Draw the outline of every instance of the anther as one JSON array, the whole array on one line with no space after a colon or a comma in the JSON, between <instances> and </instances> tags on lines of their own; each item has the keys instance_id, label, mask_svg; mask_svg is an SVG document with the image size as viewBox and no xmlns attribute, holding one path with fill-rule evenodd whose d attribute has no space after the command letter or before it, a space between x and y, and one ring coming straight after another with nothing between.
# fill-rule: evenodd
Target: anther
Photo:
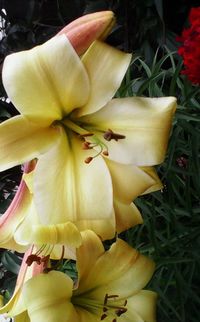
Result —
<instances>
[{"instance_id":1,"label":"anther","mask_svg":"<svg viewBox=\"0 0 200 322\"><path fill-rule=\"evenodd\" d=\"M86 142L83 142L82 146L83 150L86 150L94 148L92 147L90 142L84 141Z\"/></svg>"},{"instance_id":2,"label":"anther","mask_svg":"<svg viewBox=\"0 0 200 322\"><path fill-rule=\"evenodd\" d=\"M42 256L40 261L42 262L40 263L44 263L46 267L49 261L50 255L46 255L48 256Z\"/></svg>"},{"instance_id":3,"label":"anther","mask_svg":"<svg viewBox=\"0 0 200 322\"><path fill-rule=\"evenodd\" d=\"M117 320L115 319L113 319L112 322L117 322Z\"/></svg>"},{"instance_id":4,"label":"anther","mask_svg":"<svg viewBox=\"0 0 200 322\"><path fill-rule=\"evenodd\" d=\"M87 164L89 164L93 159L93 157L88 157L83 161Z\"/></svg>"},{"instance_id":5,"label":"anther","mask_svg":"<svg viewBox=\"0 0 200 322\"><path fill-rule=\"evenodd\" d=\"M107 150L106 150L102 152L104 156L108 156L109 154Z\"/></svg>"},{"instance_id":6,"label":"anther","mask_svg":"<svg viewBox=\"0 0 200 322\"><path fill-rule=\"evenodd\" d=\"M41 263L41 257L40 257L35 254L32 254L28 256L26 260L26 264L29 266L31 266L33 262L36 262L39 266Z\"/></svg>"},{"instance_id":7,"label":"anther","mask_svg":"<svg viewBox=\"0 0 200 322\"><path fill-rule=\"evenodd\" d=\"M101 320L104 320L107 316L107 314L103 314L101 317Z\"/></svg>"},{"instance_id":8,"label":"anther","mask_svg":"<svg viewBox=\"0 0 200 322\"><path fill-rule=\"evenodd\" d=\"M108 129L104 134L103 136L105 140L110 141L113 139L116 141L118 141L120 139L124 139L127 137L124 135L113 132L111 129Z\"/></svg>"},{"instance_id":9,"label":"anther","mask_svg":"<svg viewBox=\"0 0 200 322\"><path fill-rule=\"evenodd\" d=\"M125 307L127 304L127 300L125 300L124 305Z\"/></svg>"},{"instance_id":10,"label":"anther","mask_svg":"<svg viewBox=\"0 0 200 322\"><path fill-rule=\"evenodd\" d=\"M108 308L104 307L103 308L103 312L107 312L108 310Z\"/></svg>"},{"instance_id":11,"label":"anther","mask_svg":"<svg viewBox=\"0 0 200 322\"><path fill-rule=\"evenodd\" d=\"M125 308L120 308L115 311L115 312L118 317L119 317L127 311L127 309Z\"/></svg>"},{"instance_id":12,"label":"anther","mask_svg":"<svg viewBox=\"0 0 200 322\"><path fill-rule=\"evenodd\" d=\"M106 294L104 298L104 307L107 303L108 297L108 294Z\"/></svg>"}]
</instances>

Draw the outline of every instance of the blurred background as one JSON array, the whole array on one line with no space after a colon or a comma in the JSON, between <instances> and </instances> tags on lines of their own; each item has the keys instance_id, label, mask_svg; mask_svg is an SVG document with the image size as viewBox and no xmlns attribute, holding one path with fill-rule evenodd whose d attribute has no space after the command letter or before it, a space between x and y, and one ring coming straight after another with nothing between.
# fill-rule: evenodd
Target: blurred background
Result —
<instances>
[{"instance_id":1,"label":"blurred background","mask_svg":"<svg viewBox=\"0 0 200 322\"><path fill-rule=\"evenodd\" d=\"M156 168L163 182L164 187L162 191L139 197L135 202L143 214L144 224L133 228L123 233L121 237L145 254L153 258L156 262L157 266L155 274L148 287L158 292L159 296L158 305L158 322L199 322L199 309L200 301L199 286L200 255L199 251L200 241L200 112L200 87L190 82L185 75L180 74L183 67L182 58L177 54L177 50L180 45L176 39L177 35L181 35L183 29L189 27L188 16L191 8L199 6L199 0L115 0L111 1L101 0L0 0L0 70L5 56L13 52L31 48L45 41L57 33L64 26L76 18L85 14L103 10L110 10L114 11L117 21L116 25L107 39L108 43L124 51L133 53L133 60L125 78L117 94L118 97L133 96L142 96L155 97L172 95L177 97L179 106L174 121L167 155L163 164ZM0 292L7 302L12 293L21 261L21 255L7 250L0 249ZM21 177L21 168L17 167L0 173L0 214L4 213L13 198ZM18 113L7 97L1 81L0 86L0 123ZM73 270L74 265L66 266L66 270Z\"/></svg>"}]
</instances>

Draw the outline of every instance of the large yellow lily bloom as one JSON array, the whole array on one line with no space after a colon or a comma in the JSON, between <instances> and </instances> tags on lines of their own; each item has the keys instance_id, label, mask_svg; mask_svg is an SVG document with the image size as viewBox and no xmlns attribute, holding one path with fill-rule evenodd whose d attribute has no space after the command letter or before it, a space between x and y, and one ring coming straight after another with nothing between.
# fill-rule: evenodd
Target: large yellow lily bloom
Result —
<instances>
[{"instance_id":1,"label":"large yellow lily bloom","mask_svg":"<svg viewBox=\"0 0 200 322\"><path fill-rule=\"evenodd\" d=\"M30 50L10 55L5 60L3 70L3 82L8 96L21 114L0 124L0 171L36 158L38 159L33 175L33 191L34 206L39 217L40 225L54 225L72 222L83 227L94 229L98 234L98 229L105 232L106 238L113 236L116 229L113 202L113 193L112 172L119 168L123 173L126 165L138 173L137 166L148 167L162 162L165 154L171 124L171 120L175 107L175 99L171 97L165 98L136 98L112 99L122 80L130 62L131 55L123 53L99 41L95 41L80 59L65 35L60 35L53 38L44 44ZM117 190L118 197L116 205L123 212L124 217L127 204L122 202L126 197L124 189ZM91 226L87 227L87 222L92 222ZM128 229L130 223L125 225ZM106 225L106 220L111 223Z\"/></svg>"},{"instance_id":2,"label":"large yellow lily bloom","mask_svg":"<svg viewBox=\"0 0 200 322\"><path fill-rule=\"evenodd\" d=\"M78 279L76 289L73 290L73 281L66 274L56 271L52 271L47 274L40 274L30 279L24 284L21 294L20 305L12 309L9 314L18 317L22 316L27 317L25 321L38 322L46 321L51 322L69 322L73 321L90 322L96 322L101 320L110 321L122 320L125 322L155 322L155 315L156 293L146 290L142 290L151 278L154 270L154 263L146 257L140 254L126 243L119 239L114 243L108 251L105 251L102 243L98 237L91 231L86 231L83 235L83 243L77 252L77 257Z\"/></svg>"}]
</instances>

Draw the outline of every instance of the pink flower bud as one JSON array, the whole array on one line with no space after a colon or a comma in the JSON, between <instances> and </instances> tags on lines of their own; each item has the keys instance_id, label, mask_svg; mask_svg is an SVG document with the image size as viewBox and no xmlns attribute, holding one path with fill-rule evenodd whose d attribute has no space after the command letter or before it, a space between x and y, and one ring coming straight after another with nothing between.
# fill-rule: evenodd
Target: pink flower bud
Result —
<instances>
[{"instance_id":1,"label":"pink flower bud","mask_svg":"<svg viewBox=\"0 0 200 322\"><path fill-rule=\"evenodd\" d=\"M112 11L103 11L94 13L83 16L75 20L63 28L57 35L65 34L78 54L80 55L85 52L94 40L99 39L105 39L111 30L115 22L114 15Z\"/></svg>"}]
</instances>

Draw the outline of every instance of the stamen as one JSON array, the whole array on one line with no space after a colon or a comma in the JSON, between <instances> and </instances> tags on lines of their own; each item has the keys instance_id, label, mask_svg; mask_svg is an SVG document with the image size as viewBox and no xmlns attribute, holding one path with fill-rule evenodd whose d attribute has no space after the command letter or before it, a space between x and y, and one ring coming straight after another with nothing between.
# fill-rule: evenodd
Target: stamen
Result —
<instances>
[{"instance_id":1,"label":"stamen","mask_svg":"<svg viewBox=\"0 0 200 322\"><path fill-rule=\"evenodd\" d=\"M32 254L28 256L26 260L26 264L29 266L31 266L33 262L36 262L39 266L41 263L41 257L40 257L35 254Z\"/></svg>"},{"instance_id":2,"label":"stamen","mask_svg":"<svg viewBox=\"0 0 200 322\"><path fill-rule=\"evenodd\" d=\"M104 298L104 306L107 305L108 298L108 294L106 294Z\"/></svg>"},{"instance_id":3,"label":"stamen","mask_svg":"<svg viewBox=\"0 0 200 322\"><path fill-rule=\"evenodd\" d=\"M99 156L102 152L103 149L102 146L100 146L101 150L95 155L93 157L91 156L87 157L84 161L86 161L84 162L88 164L89 163L95 158Z\"/></svg>"},{"instance_id":4,"label":"stamen","mask_svg":"<svg viewBox=\"0 0 200 322\"><path fill-rule=\"evenodd\" d=\"M38 250L35 254L37 255L41 254L46 247L46 244L43 244Z\"/></svg>"},{"instance_id":5,"label":"stamen","mask_svg":"<svg viewBox=\"0 0 200 322\"><path fill-rule=\"evenodd\" d=\"M109 156L108 150L104 150L106 151L103 151L103 155L105 156Z\"/></svg>"},{"instance_id":6,"label":"stamen","mask_svg":"<svg viewBox=\"0 0 200 322\"><path fill-rule=\"evenodd\" d=\"M127 310L126 308L120 308L115 311L115 312L118 317L125 313Z\"/></svg>"},{"instance_id":7,"label":"stamen","mask_svg":"<svg viewBox=\"0 0 200 322\"><path fill-rule=\"evenodd\" d=\"M127 312L127 308L124 307L127 305L127 300L125 300L123 305L121 306L117 306L118 302L113 303L113 301L110 302L112 303L108 303L109 298L111 300L113 299L115 302L115 299L119 297L119 295L110 295L106 294L104 298L103 311L104 312L101 317L101 320L105 319L109 314L110 313L105 314L105 312L108 312L110 310L114 310L114 314L118 317L119 317L125 313ZM117 320L117 318L115 318L111 321L114 322L118 321ZM113 313L112 314L113 316Z\"/></svg>"},{"instance_id":8,"label":"stamen","mask_svg":"<svg viewBox=\"0 0 200 322\"><path fill-rule=\"evenodd\" d=\"M95 134L91 133L85 133L87 134L82 134L78 136L82 138L93 136Z\"/></svg>"},{"instance_id":9,"label":"stamen","mask_svg":"<svg viewBox=\"0 0 200 322\"><path fill-rule=\"evenodd\" d=\"M89 164L93 159L93 157L88 157L83 161L87 164Z\"/></svg>"},{"instance_id":10,"label":"stamen","mask_svg":"<svg viewBox=\"0 0 200 322\"><path fill-rule=\"evenodd\" d=\"M62 264L64 256L65 248L66 247L62 246L62 251L61 256L59 260L56 264L57 265L55 265L51 267L45 267L44 272L45 273L49 273L50 271L58 269Z\"/></svg>"},{"instance_id":11,"label":"stamen","mask_svg":"<svg viewBox=\"0 0 200 322\"><path fill-rule=\"evenodd\" d=\"M124 135L113 132L111 129L108 129L104 134L103 136L105 140L110 141L113 139L116 141L118 141L120 139L124 139L127 137Z\"/></svg>"},{"instance_id":12,"label":"stamen","mask_svg":"<svg viewBox=\"0 0 200 322\"><path fill-rule=\"evenodd\" d=\"M103 314L101 317L101 320L104 320L107 316L107 314Z\"/></svg>"},{"instance_id":13,"label":"stamen","mask_svg":"<svg viewBox=\"0 0 200 322\"><path fill-rule=\"evenodd\" d=\"M93 133L88 133L88 131L82 128L73 122L68 118L61 120L61 123L69 129L78 134L82 137L87 136L93 135L91 134Z\"/></svg>"},{"instance_id":14,"label":"stamen","mask_svg":"<svg viewBox=\"0 0 200 322\"><path fill-rule=\"evenodd\" d=\"M94 147L90 145L92 144L86 141L84 142L83 142L82 146L83 150L88 150L93 148Z\"/></svg>"}]
</instances>

